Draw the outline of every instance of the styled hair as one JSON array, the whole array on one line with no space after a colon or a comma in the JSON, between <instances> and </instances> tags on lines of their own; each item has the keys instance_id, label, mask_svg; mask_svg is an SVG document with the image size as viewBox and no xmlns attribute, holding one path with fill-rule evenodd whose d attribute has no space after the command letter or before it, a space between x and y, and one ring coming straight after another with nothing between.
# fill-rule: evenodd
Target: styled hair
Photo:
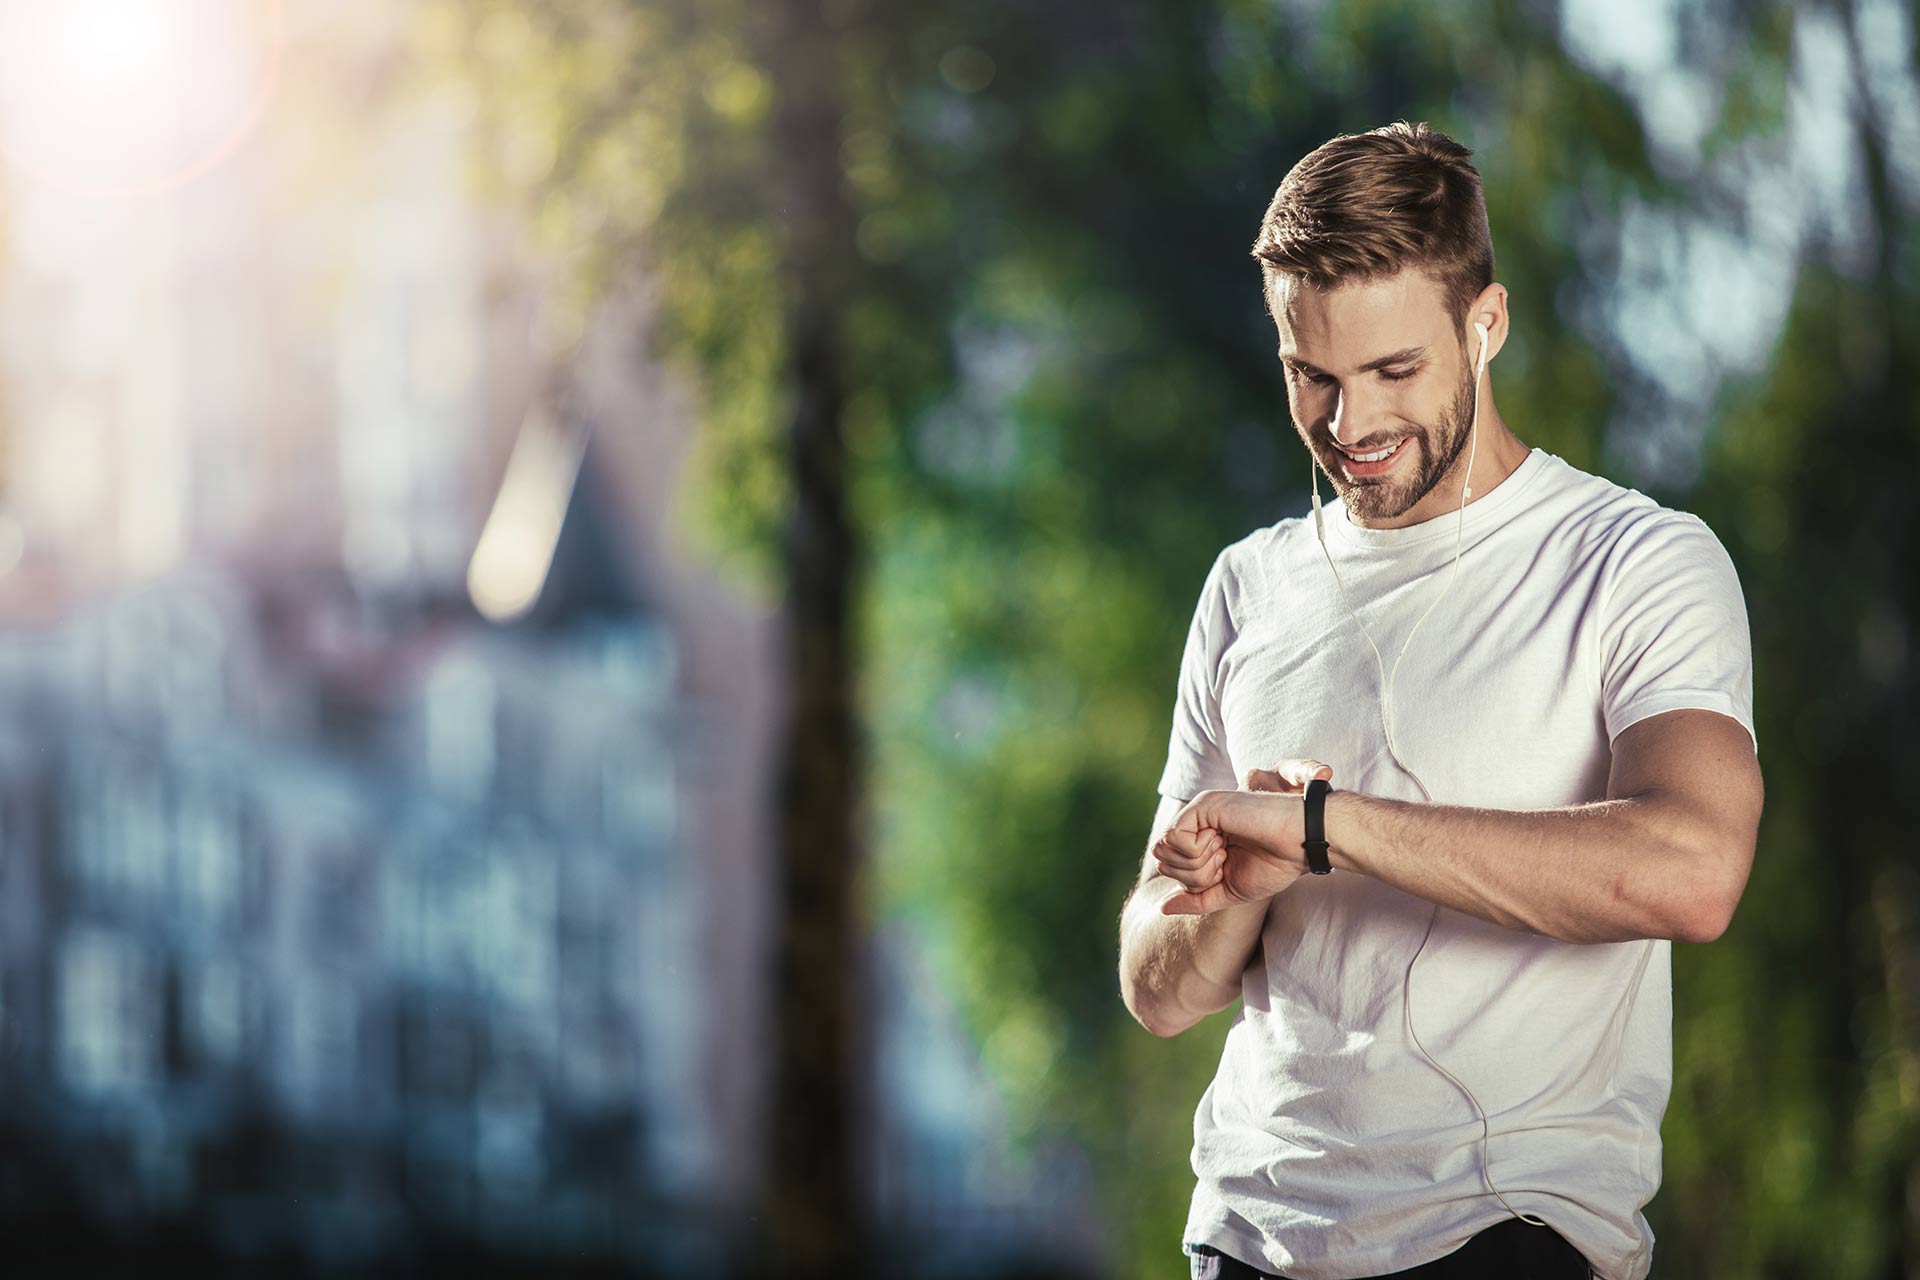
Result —
<instances>
[{"instance_id":1,"label":"styled hair","mask_svg":"<svg viewBox=\"0 0 1920 1280\"><path fill-rule=\"evenodd\" d=\"M1271 310L1276 276L1292 276L1320 289L1385 278L1413 266L1434 278L1464 340L1466 308L1493 280L1493 253L1480 176L1470 161L1470 150L1425 124L1401 121L1361 134L1336 136L1300 160L1284 178L1264 214L1251 254L1261 263L1263 290Z\"/></svg>"}]
</instances>

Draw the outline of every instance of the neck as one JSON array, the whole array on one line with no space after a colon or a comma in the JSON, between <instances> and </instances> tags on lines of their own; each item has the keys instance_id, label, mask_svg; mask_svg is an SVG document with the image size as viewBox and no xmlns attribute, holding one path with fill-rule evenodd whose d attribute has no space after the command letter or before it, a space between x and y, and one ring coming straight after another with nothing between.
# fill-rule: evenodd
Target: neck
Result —
<instances>
[{"instance_id":1,"label":"neck","mask_svg":"<svg viewBox=\"0 0 1920 1280\"><path fill-rule=\"evenodd\" d=\"M1348 512L1348 520L1361 527L1379 529L1406 527L1460 510L1463 478L1467 475L1468 459L1472 456L1471 493L1467 506L1479 501L1501 484L1528 457L1531 448L1512 434L1493 405L1490 393L1483 402L1481 418L1477 425L1478 445L1471 441L1443 478L1418 503L1396 518L1361 521Z\"/></svg>"}]
</instances>

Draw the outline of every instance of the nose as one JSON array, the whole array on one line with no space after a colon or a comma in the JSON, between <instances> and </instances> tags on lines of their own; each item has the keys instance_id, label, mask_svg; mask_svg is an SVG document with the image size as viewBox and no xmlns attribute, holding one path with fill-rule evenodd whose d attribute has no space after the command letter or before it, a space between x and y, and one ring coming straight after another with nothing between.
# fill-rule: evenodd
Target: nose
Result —
<instances>
[{"instance_id":1,"label":"nose","mask_svg":"<svg viewBox=\"0 0 1920 1280\"><path fill-rule=\"evenodd\" d=\"M1335 442L1343 446L1349 446L1367 439L1368 424L1372 416L1364 407L1356 404L1354 396L1345 385L1341 384L1336 387L1334 404L1328 427Z\"/></svg>"},{"instance_id":2,"label":"nose","mask_svg":"<svg viewBox=\"0 0 1920 1280\"><path fill-rule=\"evenodd\" d=\"M1343 385L1336 387L1334 408L1329 423L1329 430L1335 442L1344 446L1353 444L1359 437L1360 433L1358 429L1359 419L1357 414L1350 412L1353 406L1349 390Z\"/></svg>"}]
</instances>

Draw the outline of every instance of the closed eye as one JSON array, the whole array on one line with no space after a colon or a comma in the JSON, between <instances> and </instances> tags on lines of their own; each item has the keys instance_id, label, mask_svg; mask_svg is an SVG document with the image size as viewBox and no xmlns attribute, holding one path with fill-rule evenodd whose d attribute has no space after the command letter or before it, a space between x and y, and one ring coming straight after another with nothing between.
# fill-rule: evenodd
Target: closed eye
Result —
<instances>
[{"instance_id":1,"label":"closed eye","mask_svg":"<svg viewBox=\"0 0 1920 1280\"><path fill-rule=\"evenodd\" d=\"M1330 376L1318 372L1296 369L1295 376L1311 385L1323 386L1332 384L1335 380ZM1403 381L1420 373L1420 366L1399 370L1390 370L1382 369L1377 371L1382 379L1390 381Z\"/></svg>"}]
</instances>

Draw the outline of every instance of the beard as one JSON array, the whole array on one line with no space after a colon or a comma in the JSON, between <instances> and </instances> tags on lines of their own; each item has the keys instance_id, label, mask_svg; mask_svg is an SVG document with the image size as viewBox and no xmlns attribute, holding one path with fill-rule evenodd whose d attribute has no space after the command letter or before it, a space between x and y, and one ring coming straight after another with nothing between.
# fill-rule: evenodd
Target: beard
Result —
<instances>
[{"instance_id":1,"label":"beard","mask_svg":"<svg viewBox=\"0 0 1920 1280\"><path fill-rule=\"evenodd\" d=\"M1398 518L1414 507L1448 475L1466 447L1473 424L1474 378L1470 370L1461 382L1451 407L1442 413L1434 428L1418 428L1411 436L1412 457L1402 459L1391 474L1374 479L1347 480L1339 466L1342 456L1329 441L1313 449L1335 490L1357 523Z\"/></svg>"}]
</instances>

